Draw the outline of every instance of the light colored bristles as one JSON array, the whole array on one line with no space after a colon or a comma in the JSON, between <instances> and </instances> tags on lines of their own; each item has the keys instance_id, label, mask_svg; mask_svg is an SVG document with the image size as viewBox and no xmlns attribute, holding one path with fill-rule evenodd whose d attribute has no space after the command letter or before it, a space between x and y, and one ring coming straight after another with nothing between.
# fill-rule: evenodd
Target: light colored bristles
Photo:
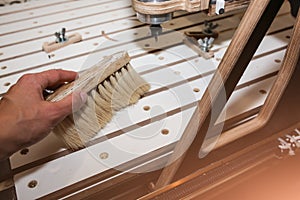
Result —
<instances>
[{"instance_id":1,"label":"light colored bristles","mask_svg":"<svg viewBox=\"0 0 300 200\"><path fill-rule=\"evenodd\" d=\"M117 111L129 105L128 101L129 97L129 96L122 88L115 77L116 76L110 76L110 82L113 88L112 93L112 105L114 110Z\"/></svg>"},{"instance_id":2,"label":"light colored bristles","mask_svg":"<svg viewBox=\"0 0 300 200\"><path fill-rule=\"evenodd\" d=\"M91 93L93 98L95 102L95 110L98 120L99 125L103 128L110 120L112 118L113 114L112 107L111 109L110 102L105 101L94 89Z\"/></svg>"},{"instance_id":3,"label":"light colored bristles","mask_svg":"<svg viewBox=\"0 0 300 200\"><path fill-rule=\"evenodd\" d=\"M127 67L128 73L137 87L136 86L136 91L140 96L144 95L144 93L150 90L150 85L143 79L142 78L132 67L128 62Z\"/></svg>"},{"instance_id":4,"label":"light colored bristles","mask_svg":"<svg viewBox=\"0 0 300 200\"><path fill-rule=\"evenodd\" d=\"M110 102L111 100L112 92L112 88L109 82L105 80L103 83L104 84L99 84L98 89L98 91L101 96L105 101Z\"/></svg>"},{"instance_id":5,"label":"light colored bristles","mask_svg":"<svg viewBox=\"0 0 300 200\"><path fill-rule=\"evenodd\" d=\"M136 91L135 93L136 87L136 86L130 76L128 72L125 68L122 68L121 71L121 73L116 73L116 77L119 84L126 93L129 94L129 104L133 104L137 102L141 97Z\"/></svg>"},{"instance_id":6,"label":"light colored bristles","mask_svg":"<svg viewBox=\"0 0 300 200\"><path fill-rule=\"evenodd\" d=\"M128 64L108 77L95 88L89 92L86 104L77 112L72 115L74 116L69 116L55 128L54 132L61 137L68 147L75 150L81 148L103 128L112 118L115 112L129 105L135 104L150 88L149 84L141 78L139 74Z\"/></svg>"},{"instance_id":7,"label":"light colored bristles","mask_svg":"<svg viewBox=\"0 0 300 200\"><path fill-rule=\"evenodd\" d=\"M73 120L71 116L68 116L59 124L54 128L53 132L70 148L76 150L74 149L78 149L84 146L84 144L80 137L79 136L74 124Z\"/></svg>"}]
</instances>

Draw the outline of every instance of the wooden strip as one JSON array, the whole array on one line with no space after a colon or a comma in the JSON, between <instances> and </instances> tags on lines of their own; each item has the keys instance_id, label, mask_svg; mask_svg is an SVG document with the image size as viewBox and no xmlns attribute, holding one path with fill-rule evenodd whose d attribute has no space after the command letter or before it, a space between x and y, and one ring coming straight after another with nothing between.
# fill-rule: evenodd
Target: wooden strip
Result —
<instances>
[{"instance_id":1,"label":"wooden strip","mask_svg":"<svg viewBox=\"0 0 300 200\"><path fill-rule=\"evenodd\" d=\"M42 39L34 38L36 39L28 40L28 44L26 45L27 41L25 44L19 44L20 48L19 47L17 52L14 48L15 47L10 47L10 46L2 48L2 52L5 54L1 56L2 58L0 61L5 61L10 54L11 51L11 55L12 54L21 53L20 51L24 50L23 49L27 52L26 53L25 55L29 53L28 50L33 49L31 50L33 53L40 49L40 43L44 42L46 40ZM92 33L96 32L96 30L90 30L86 28L86 30L80 30L84 33L89 33L85 39L86 40L90 39L94 36L96 36L96 35ZM277 23L276 27L275 24L273 27L275 27L279 30L281 26L286 26L286 23ZM289 14L287 15L283 16L288 18L284 20L277 20L277 22L284 21L290 21L291 16ZM176 20L172 20L172 24L174 24L175 22L175 27L171 27L174 28L175 28L178 23L176 23ZM106 28L111 29L105 23L103 27ZM97 24L97 28L100 29L102 28L98 26L101 24ZM20 38L21 34L20 36L17 35L13 37L15 38L16 37ZM73 29L70 31L75 31L80 29ZM120 21L120 26L121 26L126 22L121 23ZM10 58L12 59L16 57L17 56L14 56ZM196 17L197 18L199 18L198 13ZM194 21L194 19L190 19L190 21ZM115 33L117 32L112 32L111 30L111 33ZM5 58L5 60L2 59ZM20 56L22 55L17 55Z\"/></svg>"},{"instance_id":2,"label":"wooden strip","mask_svg":"<svg viewBox=\"0 0 300 200\"><path fill-rule=\"evenodd\" d=\"M79 8L85 8L93 6L103 4L101 3L106 3L105 1L101 2L100 2L96 0L90 0L88 1L69 1L68 3L62 4L55 4L51 6L47 6L36 9L21 11L17 13L15 13L4 15L0 15L0 25L2 25L10 23L18 22L22 21L36 18L40 17L49 16L60 13L65 12L71 11L75 11Z\"/></svg>"},{"instance_id":3,"label":"wooden strip","mask_svg":"<svg viewBox=\"0 0 300 200\"><path fill-rule=\"evenodd\" d=\"M67 22L61 23L57 23L53 22L52 25L45 26L38 28L34 28L27 31L18 32L7 35L0 37L1 41L1 48L29 41L33 41L36 39L40 39L46 37L52 36L52 35L57 29L62 27L66 27L68 32L76 31L81 29L100 25L105 23L112 22L134 16L134 14L131 9L132 8L127 7L127 8L119 10L118 9L107 12L102 13L94 14L89 17L75 19ZM114 14L115 18L113 20L108 17Z\"/></svg>"},{"instance_id":4,"label":"wooden strip","mask_svg":"<svg viewBox=\"0 0 300 200\"><path fill-rule=\"evenodd\" d=\"M9 159L4 160L0 161L0 169L1 167L0 174L0 199L14 199L16 196L14 185L13 176L10 164Z\"/></svg>"},{"instance_id":5,"label":"wooden strip","mask_svg":"<svg viewBox=\"0 0 300 200\"><path fill-rule=\"evenodd\" d=\"M98 33L99 31L99 25L101 25L107 23L107 25L105 25L104 29L111 29L111 28L115 29L118 27L113 26L109 27L110 23L119 22L120 22L120 20L128 19L127 24L128 22L132 23L133 22L137 24L141 25L141 22L140 22L136 19L135 14L130 7L126 12L123 11L125 10L118 10L118 13L114 14L112 10L110 14L114 16L114 17L115 18L104 21L101 19L109 19L104 15L103 17L101 12L99 15L95 15L88 19L82 20L73 20L70 25L67 23L62 26L67 26L69 31L77 31L79 30L85 32L90 30L86 29L91 27L95 28L93 29L98 28ZM49 34L47 35L41 33L48 32L46 31L50 28L48 25L47 27L43 27L43 29L34 29L31 31L18 32L18 33L8 35L3 39L2 43L7 44L0 47L8 47L13 45L25 43L46 37L47 37L51 36ZM41 36L39 37L34 37L38 31ZM187 15L188 14L183 14L176 16L178 17L182 16L183 17ZM132 25L128 27L131 28L135 28L136 26L137 25ZM126 16L122 16L122 13L126 13L125 14ZM123 26L126 25L125 21L123 25ZM74 26L74 29L69 27ZM130 13L129 17L128 15L127 17L128 13ZM8 42L12 42L9 45ZM119 16L118 18L115 16ZM57 30L53 28L55 31ZM89 38L89 34L87 37ZM73 22L75 21L76 23Z\"/></svg>"},{"instance_id":6,"label":"wooden strip","mask_svg":"<svg viewBox=\"0 0 300 200\"><path fill-rule=\"evenodd\" d=\"M24 60L25 58L16 59L12 61L3 62L2 65L8 67L3 71L6 71L6 73L2 73L1 78L4 78L5 76L12 75L12 73L8 73L14 69L12 68L19 68L16 66L16 62L20 61L24 67L25 69L24 63L30 63L34 62L35 63L39 60L43 60L44 64L38 66L34 66L30 65L30 69L33 69L43 67L49 65L50 63L53 69L54 65L53 64L66 60L64 57L68 57L63 55L55 56L58 57L63 57L59 59L57 58L56 57L56 61L49 62L49 59L46 57L45 59L45 54L43 57L36 55L32 56L28 56L26 60L28 59L28 62ZM99 53L104 50L108 50L112 53L117 51L124 50L124 46L122 49L120 45L127 45L126 48L131 49L133 49L140 44L144 42L141 40L146 38L142 38L138 40L136 40L136 42L141 41L138 43L134 44L130 44L131 41L125 42L121 42L118 44L109 47L109 49L104 46L98 50L94 51L94 53ZM75 58L77 58L81 56L88 55L88 53L83 53L78 55L66 58L69 60ZM74 44L73 46L75 45L79 47L88 45L86 43L84 44ZM289 33L284 32L277 35L284 35L284 36ZM274 45L278 45L284 41L282 41L278 40L278 44L274 44ZM94 39L93 41L89 41L90 45L93 45ZM147 40L151 42L151 37ZM162 40L165 36L161 36ZM127 31L129 32L134 33L133 31ZM216 44L214 48L218 47ZM78 48L83 50L85 49L83 48ZM282 38L287 41L288 39ZM146 43L148 41L143 41ZM18 73L21 71L17 71ZM59 65L62 66L62 64ZM219 36L222 37L224 36Z\"/></svg>"},{"instance_id":7,"label":"wooden strip","mask_svg":"<svg viewBox=\"0 0 300 200\"><path fill-rule=\"evenodd\" d=\"M99 31L104 30L111 30L105 33L112 32L118 30L117 23L114 27L114 24L108 24L110 23L118 21L127 17L128 21L122 22L129 24L125 27L128 29L131 28L135 28L137 24L142 24L135 20L131 20L133 19L128 17L134 17L136 14L129 9L114 12L110 11L110 14L115 16L113 20L103 20L109 17L106 15L101 14L91 17L84 21L80 20L73 20L71 24L67 23L63 26L67 27L68 31L74 31L91 32L87 35L85 39L93 38L91 37L99 36ZM37 38L35 36L39 29L35 29L31 31L26 31L9 35L4 37L0 37L1 41L1 48L17 44L22 44L22 41L32 41L41 43L45 41L39 39L45 39L50 36L49 33L53 34L52 33L54 29L56 31L57 26L53 26L52 28L48 26L46 30L42 30L43 34L38 34L41 36ZM166 26L167 29L173 29L178 30L178 28L183 27L194 24L195 21L199 19L198 15L193 14L193 15L186 16L183 18L178 18L173 20L172 23L173 25L169 27ZM40 45L31 42L28 46L31 44L32 48L27 48L26 52L31 49L36 50L40 49ZM76 24L80 22L85 25ZM86 29L88 28L92 28L92 30ZM3 52L5 56L5 48ZM183 23L182 21L188 21ZM102 24L103 26L98 27ZM17 53L15 51L11 51L16 53L13 54ZM238 20L233 20L234 22ZM95 32L96 34L92 34ZM48 33L48 35L44 34ZM127 14L130 13L130 15ZM117 17L120 16L120 18Z\"/></svg>"},{"instance_id":8,"label":"wooden strip","mask_svg":"<svg viewBox=\"0 0 300 200\"><path fill-rule=\"evenodd\" d=\"M45 26L54 25L58 26L60 23L62 27L63 26L62 24L73 20L77 18L83 19L89 17L90 17L100 13L99 12L105 13L109 12L102 5L100 6L91 7L90 10L92 11L88 11L86 8L81 10L78 10L77 14L74 14L74 16L69 16L64 13L54 15L59 18L58 19L57 21L49 22L49 17L47 16L38 18L33 21L31 20L27 20L20 22L11 23L7 25L0 25L1 30L0 36L4 36L10 34L18 32L30 30L34 28L40 28ZM112 4L115 6L110 6L114 9L119 9L120 12L120 8L129 8L130 6L131 5L117 4ZM87 15L85 12L83 11L87 11Z\"/></svg>"},{"instance_id":9,"label":"wooden strip","mask_svg":"<svg viewBox=\"0 0 300 200\"><path fill-rule=\"evenodd\" d=\"M17 65L18 61L21 61L23 68L27 68L24 65L24 61L31 68L36 68L47 65L56 63L66 58L69 59L90 54L90 49L88 52L86 47L89 46L93 47L96 42L98 44L103 43L101 47L93 52L94 53L106 50L109 50L108 54L123 50L130 49L136 49L137 47L141 48L143 42L150 42L154 44L151 37L147 35L148 31L148 27L143 27L138 30L129 30L125 32L121 35L116 34L120 41L115 43L104 43L105 39L105 38L101 37L100 39L96 38L85 42L72 45L70 48L66 47L65 51L76 48L76 52L74 52L75 56L69 56L64 54L62 55L60 54L56 56L55 62L49 62L49 58L42 53L31 55L17 59L6 61L8 62L2 62L2 65L8 66L5 72L10 73L14 67L10 67L10 63L14 63L13 65ZM140 36L131 38L130 36L128 39L127 35L132 35L137 32L138 32ZM36 66L32 63L45 63L42 65ZM171 32L171 34L179 36L179 34L175 32ZM161 37L162 40L168 36L164 34ZM1 78L8 74L2 72ZM175 45L177 42L173 38ZM167 46L163 43L162 47ZM172 41L168 41L167 40L168 44ZM188 30L187 28L183 30ZM26 61L28 58L28 62ZM203 22L199 23L202 24Z\"/></svg>"},{"instance_id":10,"label":"wooden strip","mask_svg":"<svg viewBox=\"0 0 300 200\"><path fill-rule=\"evenodd\" d=\"M4 52L4 55L0 56L0 58L7 58L5 59L1 59L0 61L6 61L8 58L7 57L11 54L16 54L14 53L19 52L21 53L23 49L28 52L29 49L40 49L40 43L44 42L46 40L40 39L33 40L35 41L33 42L35 43L31 42L26 45L27 44L19 44L19 47L17 52L14 47L12 47L2 48L2 52ZM85 41L92 38L94 32L96 32L96 30L82 30L82 32L86 33L88 32L89 34L87 38L85 38ZM17 55L19 56L14 56L10 58L10 59L14 59L22 55ZM31 53L36 53L39 51L34 51ZM27 53L23 55L30 55ZM122 23L120 23L121 25L122 27ZM101 27L98 28L101 29ZM104 27L106 26L105 24ZM290 17L289 15L288 17ZM117 27L119 27L118 25Z\"/></svg>"},{"instance_id":11,"label":"wooden strip","mask_svg":"<svg viewBox=\"0 0 300 200\"><path fill-rule=\"evenodd\" d=\"M69 2L71 1L67 1L53 0L51 2L43 1L38 1L34 0L36 1L26 2L25 4L21 5L16 5L8 7L5 7L1 8L0 6L0 11L1 15L14 14L20 12L27 11L29 10L42 8L46 6L56 5L60 4L64 4Z\"/></svg>"}]
</instances>

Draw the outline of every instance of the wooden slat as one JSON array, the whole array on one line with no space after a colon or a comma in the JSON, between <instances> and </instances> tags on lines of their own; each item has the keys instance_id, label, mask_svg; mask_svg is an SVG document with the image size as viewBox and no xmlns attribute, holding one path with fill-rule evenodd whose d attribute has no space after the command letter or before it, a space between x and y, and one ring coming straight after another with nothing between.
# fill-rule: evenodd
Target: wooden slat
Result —
<instances>
[{"instance_id":1,"label":"wooden slat","mask_svg":"<svg viewBox=\"0 0 300 200\"><path fill-rule=\"evenodd\" d=\"M23 21L36 18L39 19L39 17L46 16L50 16L58 13L69 12L69 11L76 12L78 8L93 7L91 6L103 4L104 7L106 3L105 1L101 2L100 2L96 0L91 0L83 2L79 1L65 1L63 4L62 1L57 0L59 1L50 1L51 5L41 7L34 9L33 8L29 10L21 10L17 13L5 14L0 15L0 25L16 22ZM37 1L39 2L34 2L36 3L40 3L44 1ZM28 5L31 3L29 2L25 4ZM109 7L106 8L109 9Z\"/></svg>"},{"instance_id":2,"label":"wooden slat","mask_svg":"<svg viewBox=\"0 0 300 200\"><path fill-rule=\"evenodd\" d=\"M43 53L43 52L14 59L15 60L9 60L5 62L1 62L1 66L6 66L1 75L0 85L2 85L0 93L7 91L7 86L3 87L4 83L9 83L13 84L20 75L17 75L15 79L10 79L15 76L10 76L9 80L4 77L7 74L13 74L19 71L23 72L22 71L28 67L32 69L39 68L38 72L39 71L47 69L46 65L49 65L48 69L55 68L62 68L70 69L79 70L82 66L87 57L89 51L87 46L92 46L96 43L100 44L101 42L98 38L82 43L75 44L60 50L54 53L56 57L49 59L47 54ZM120 44L124 44L124 46L116 45L115 42L106 42L106 45L114 45L114 48L107 49L103 52L99 52L99 56L104 55L106 51L106 55L107 54L126 49L137 49L141 46L147 43L149 44L154 43L150 37L148 40L141 41L135 44L133 42L132 44L128 43L132 39L130 37L126 38L126 35L134 35L137 31L141 35L136 38L141 38L148 33L147 28L139 28L139 29L124 31L121 35L125 39L120 39ZM285 36L289 34L287 30L286 32L278 33L281 39L276 41L276 45L280 46L280 42L284 46L286 43L280 41L289 40ZM218 45L218 41L215 42L214 49L225 47L229 43L220 43L221 46ZM228 22L228 27L227 28L231 26L233 20L225 20L222 27L225 29ZM74 52L74 55L79 55L70 59L70 55L63 53L69 50ZM219 41L225 40L226 35L230 36L232 34L225 34L225 35L221 35ZM112 35L111 38L118 38L119 33L117 33L116 36ZM75 68L71 61L75 61L76 65ZM104 42L107 39L103 38L99 38ZM32 63L38 63L40 64L36 66ZM69 68L67 63L70 63L71 66ZM193 30L194 28L189 29L183 29L186 30ZM259 55L260 54L260 50L258 50ZM81 57L80 61L77 60ZM222 29L220 26L220 32ZM27 71L32 72L33 70ZM129 41L126 43L126 40ZM218 57L215 58L219 58L222 56ZM24 64L24 60L26 64Z\"/></svg>"}]
</instances>

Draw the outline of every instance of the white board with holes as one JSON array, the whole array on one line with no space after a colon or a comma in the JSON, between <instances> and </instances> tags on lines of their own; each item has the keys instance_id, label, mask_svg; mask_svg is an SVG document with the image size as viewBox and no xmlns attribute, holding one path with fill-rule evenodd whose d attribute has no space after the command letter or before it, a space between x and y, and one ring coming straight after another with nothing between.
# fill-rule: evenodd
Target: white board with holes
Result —
<instances>
[{"instance_id":1,"label":"white board with holes","mask_svg":"<svg viewBox=\"0 0 300 200\"><path fill-rule=\"evenodd\" d=\"M51 1L41 0L32 0L25 3L0 7L0 94L2 95L24 74L59 68L70 70L79 71L90 66L106 55L126 50L132 58L131 64L142 77L151 84L151 91L136 104L117 113L112 120L93 140L93 144L87 148L73 152L66 150L63 144L52 134L40 142L23 151L17 152L10 158L11 168L14 174L14 182L18 199L34 199L55 193L99 174L177 141L183 132L195 108L194 103L201 98L214 72L223 56L238 25L243 14L238 12L226 17L208 17L201 13L190 14L178 12L172 21L163 24L164 34L158 38L158 43L151 37L148 26L136 20L130 0L117 0L113 1L101 0L55 0ZM294 20L289 13L289 6L285 4L260 46L243 77L239 83L240 87L233 93L223 115L226 120L233 118L244 112L260 107L263 103L281 64L289 38ZM217 30L219 34L212 47L215 57L208 61L200 57L182 42L184 31L199 31L203 29L203 21L209 19L218 24ZM54 33L62 28L66 28L67 34L78 33L82 35L82 41L49 53L43 52L42 47L43 42L55 41ZM85 190L82 188L74 193ZM71 196L74 192L65 194Z\"/></svg>"}]
</instances>

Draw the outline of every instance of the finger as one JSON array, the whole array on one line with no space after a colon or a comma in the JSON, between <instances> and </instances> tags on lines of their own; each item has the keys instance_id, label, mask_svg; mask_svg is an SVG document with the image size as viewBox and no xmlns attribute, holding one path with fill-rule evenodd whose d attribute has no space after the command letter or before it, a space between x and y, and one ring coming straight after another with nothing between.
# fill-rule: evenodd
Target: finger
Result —
<instances>
[{"instance_id":1,"label":"finger","mask_svg":"<svg viewBox=\"0 0 300 200\"><path fill-rule=\"evenodd\" d=\"M63 99L59 101L55 102L49 102L51 106L50 110L54 111L54 113L52 113L52 117L55 119L62 119L68 115L72 113L77 111L83 106L87 99L87 94L84 92L74 92Z\"/></svg>"},{"instance_id":2,"label":"finger","mask_svg":"<svg viewBox=\"0 0 300 200\"><path fill-rule=\"evenodd\" d=\"M43 89L48 88L53 88L58 86L66 82L70 82L74 80L78 76L77 72L64 70L57 69L55 70L50 70L42 72L36 74L36 76L40 84Z\"/></svg>"}]
</instances>

